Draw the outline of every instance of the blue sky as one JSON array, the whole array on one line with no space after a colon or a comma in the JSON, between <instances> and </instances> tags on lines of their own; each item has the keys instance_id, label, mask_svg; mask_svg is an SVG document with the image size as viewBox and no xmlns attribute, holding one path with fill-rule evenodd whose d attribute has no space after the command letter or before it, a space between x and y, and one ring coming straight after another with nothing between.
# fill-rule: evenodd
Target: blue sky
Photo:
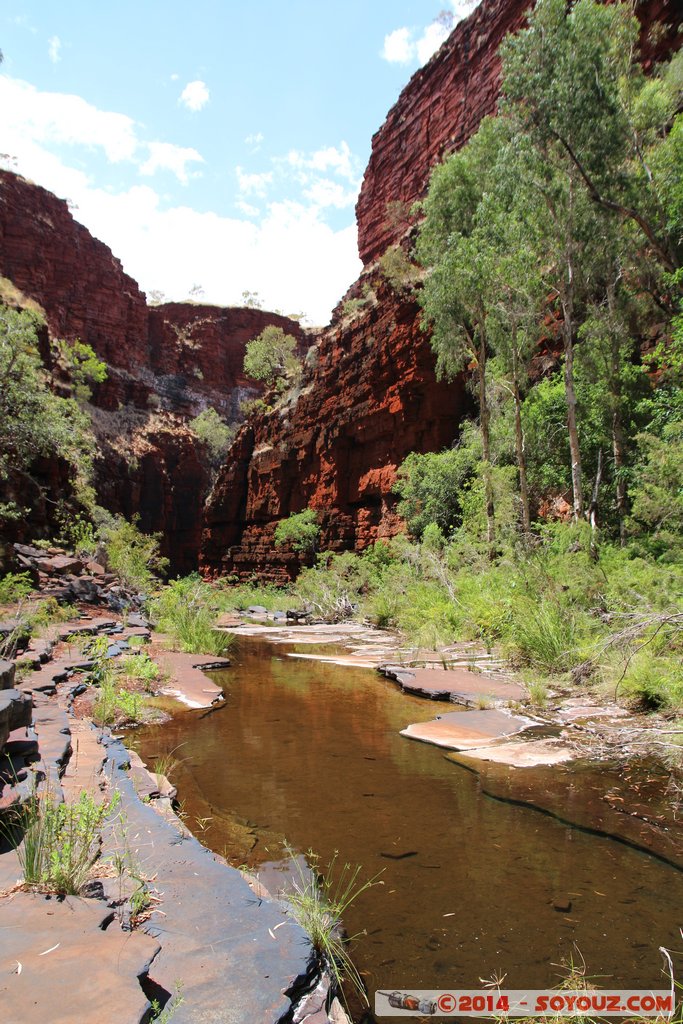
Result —
<instances>
[{"instance_id":1,"label":"blue sky","mask_svg":"<svg viewBox=\"0 0 683 1024\"><path fill-rule=\"evenodd\" d=\"M125 0L110 5L81 0L4 0L0 17L0 46L5 58L0 70L0 150L4 163L71 202L74 216L107 244L145 291L160 290L168 299L183 299L198 285L206 302L240 303L243 290L258 292L267 308L306 313L308 323L326 323L331 309L358 274L354 205L373 137L404 84L447 35L447 25L473 8L473 0L299 0L262 2Z\"/></svg>"}]
</instances>

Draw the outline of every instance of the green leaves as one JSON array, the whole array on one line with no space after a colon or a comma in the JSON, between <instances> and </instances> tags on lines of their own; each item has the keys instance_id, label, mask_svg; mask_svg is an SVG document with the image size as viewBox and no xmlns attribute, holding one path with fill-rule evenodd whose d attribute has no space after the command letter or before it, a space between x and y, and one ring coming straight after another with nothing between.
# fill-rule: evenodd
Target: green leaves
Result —
<instances>
[{"instance_id":1,"label":"green leaves","mask_svg":"<svg viewBox=\"0 0 683 1024\"><path fill-rule=\"evenodd\" d=\"M279 328L271 325L265 328L261 334L247 343L244 364L244 371L248 376L269 386L273 385L277 380L287 377L296 377L300 370L300 363L296 355L296 339Z\"/></svg>"}]
</instances>

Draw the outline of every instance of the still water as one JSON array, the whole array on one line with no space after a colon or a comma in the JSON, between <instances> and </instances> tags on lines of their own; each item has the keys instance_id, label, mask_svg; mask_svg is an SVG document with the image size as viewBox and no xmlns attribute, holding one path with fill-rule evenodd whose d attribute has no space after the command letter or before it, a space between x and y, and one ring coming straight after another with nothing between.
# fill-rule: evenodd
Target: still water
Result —
<instances>
[{"instance_id":1,"label":"still water","mask_svg":"<svg viewBox=\"0 0 683 1024\"><path fill-rule=\"evenodd\" d=\"M315 850L324 866L339 851L338 861L362 865L362 879L381 873L381 883L362 895L344 918L348 933L367 931L352 947L372 997L376 989L479 988L483 979L506 975L505 988L546 988L558 983L563 958L584 959L595 983L623 988L664 987L659 946L681 949L683 873L612 840L582 832L534 810L493 800L482 793L478 776L445 759L444 751L398 735L408 723L433 719L440 706L405 694L373 671L287 657L288 648L242 637L229 670L211 676L225 691L226 705L213 713L183 712L162 726L142 729L128 738L148 762L172 749L182 761L173 777L191 827L208 847L258 871L281 857L285 841L297 851ZM540 774L541 785L552 787L558 773L570 770L559 765Z\"/></svg>"}]
</instances>

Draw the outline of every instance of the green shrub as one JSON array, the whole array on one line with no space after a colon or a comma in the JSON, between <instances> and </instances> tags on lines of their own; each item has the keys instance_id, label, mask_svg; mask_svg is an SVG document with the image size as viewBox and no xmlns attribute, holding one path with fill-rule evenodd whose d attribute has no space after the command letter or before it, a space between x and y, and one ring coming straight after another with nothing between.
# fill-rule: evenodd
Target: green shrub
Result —
<instances>
[{"instance_id":1,"label":"green shrub","mask_svg":"<svg viewBox=\"0 0 683 1024\"><path fill-rule=\"evenodd\" d=\"M118 515L112 517L108 516L100 529L100 535L105 546L108 565L112 572L116 573L125 585L143 594L149 594L156 584L158 575L164 572L168 565L168 560L159 555L161 534L147 535L141 532L137 524L140 518L135 516L131 522Z\"/></svg>"},{"instance_id":2,"label":"green shrub","mask_svg":"<svg viewBox=\"0 0 683 1024\"><path fill-rule=\"evenodd\" d=\"M271 386L278 380L286 378L294 383L301 375L301 364L296 354L297 342L293 336L287 334L279 327L269 325L258 336L247 343L244 361L244 371L247 376Z\"/></svg>"},{"instance_id":3,"label":"green shrub","mask_svg":"<svg viewBox=\"0 0 683 1024\"><path fill-rule=\"evenodd\" d=\"M317 521L317 514L315 510L308 508L299 513L293 513L286 519L279 522L276 527L273 540L278 547L288 543L296 551L303 554L312 554L316 548L320 533L320 527Z\"/></svg>"},{"instance_id":4,"label":"green shrub","mask_svg":"<svg viewBox=\"0 0 683 1024\"><path fill-rule=\"evenodd\" d=\"M170 582L152 604L151 613L161 631L169 635L183 652L224 655L234 644L234 635L214 628L219 604L210 585L204 582L198 573Z\"/></svg>"},{"instance_id":5,"label":"green shrub","mask_svg":"<svg viewBox=\"0 0 683 1024\"><path fill-rule=\"evenodd\" d=\"M314 865L310 870L302 866L301 859L289 850L295 877L291 887L280 894L288 904L295 919L309 936L312 944L330 968L339 987L345 981L351 984L364 1003L368 1005L364 983L347 952L347 943L342 928L343 917L349 906L364 892L377 883L378 875L364 882L360 880L361 866L337 865L335 853L324 875L318 873L318 858L309 850L306 858Z\"/></svg>"},{"instance_id":6,"label":"green shrub","mask_svg":"<svg viewBox=\"0 0 683 1024\"><path fill-rule=\"evenodd\" d=\"M160 671L159 666L150 657L146 652L140 652L142 653L129 655L122 658L120 664L120 670L128 678L141 681L149 689L154 682L159 679Z\"/></svg>"},{"instance_id":7,"label":"green shrub","mask_svg":"<svg viewBox=\"0 0 683 1024\"><path fill-rule=\"evenodd\" d=\"M680 657L654 657L651 651L647 648L640 653L636 654L629 663L622 681L623 691L647 708L669 708L679 710L683 707L683 665Z\"/></svg>"},{"instance_id":8,"label":"green shrub","mask_svg":"<svg viewBox=\"0 0 683 1024\"><path fill-rule=\"evenodd\" d=\"M213 464L220 463L232 444L236 433L236 427L225 423L214 408L210 408L204 410L188 424L200 441L207 446Z\"/></svg>"},{"instance_id":9,"label":"green shrub","mask_svg":"<svg viewBox=\"0 0 683 1024\"><path fill-rule=\"evenodd\" d=\"M77 895L90 876L92 866L98 854L101 829L118 805L120 798L116 792L111 800L97 804L89 794L83 791L75 803L56 803L53 793L47 792L39 798L35 796L15 815L13 834L19 838L16 849L26 885L45 887L60 894Z\"/></svg>"},{"instance_id":10,"label":"green shrub","mask_svg":"<svg viewBox=\"0 0 683 1024\"><path fill-rule=\"evenodd\" d=\"M19 601L26 597L32 592L33 588L30 574L27 571L22 573L9 573L0 579L0 605L11 604Z\"/></svg>"},{"instance_id":11,"label":"green shrub","mask_svg":"<svg viewBox=\"0 0 683 1024\"><path fill-rule=\"evenodd\" d=\"M546 600L538 606L526 601L515 608L508 646L515 657L523 664L551 673L561 673L584 660L580 645L580 635L577 621L571 610Z\"/></svg>"},{"instance_id":12,"label":"green shrub","mask_svg":"<svg viewBox=\"0 0 683 1024\"><path fill-rule=\"evenodd\" d=\"M229 584L219 580L216 584L216 589L214 593L217 604L223 610L237 610L242 611L253 605L262 606L271 611L276 610L286 611L297 607L297 599L293 596L289 587L281 587L271 584L245 583L237 584Z\"/></svg>"},{"instance_id":13,"label":"green shrub","mask_svg":"<svg viewBox=\"0 0 683 1024\"><path fill-rule=\"evenodd\" d=\"M388 248L380 258L379 263L380 269L383 275L392 287L397 291L414 286L419 279L419 271L410 261L401 247L397 245Z\"/></svg>"}]
</instances>

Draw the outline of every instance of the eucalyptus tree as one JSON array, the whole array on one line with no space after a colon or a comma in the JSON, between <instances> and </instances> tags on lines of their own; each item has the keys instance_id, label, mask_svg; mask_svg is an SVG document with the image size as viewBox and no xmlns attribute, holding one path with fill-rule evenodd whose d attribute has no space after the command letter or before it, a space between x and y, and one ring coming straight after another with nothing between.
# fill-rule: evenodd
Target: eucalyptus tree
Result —
<instances>
[{"instance_id":1,"label":"eucalyptus tree","mask_svg":"<svg viewBox=\"0 0 683 1024\"><path fill-rule=\"evenodd\" d=\"M505 130L504 122L487 118L467 145L434 170L424 207L425 217L418 240L417 255L420 262L429 269L420 297L426 324L432 328L431 345L437 357L437 376L451 380L467 369L473 370L479 410L479 426L482 444L482 469L487 527L487 543L492 553L495 539L494 495L491 474L490 414L487 393L488 324L490 312L491 265L482 240L477 215L482 198L490 181Z\"/></svg>"}]
</instances>

